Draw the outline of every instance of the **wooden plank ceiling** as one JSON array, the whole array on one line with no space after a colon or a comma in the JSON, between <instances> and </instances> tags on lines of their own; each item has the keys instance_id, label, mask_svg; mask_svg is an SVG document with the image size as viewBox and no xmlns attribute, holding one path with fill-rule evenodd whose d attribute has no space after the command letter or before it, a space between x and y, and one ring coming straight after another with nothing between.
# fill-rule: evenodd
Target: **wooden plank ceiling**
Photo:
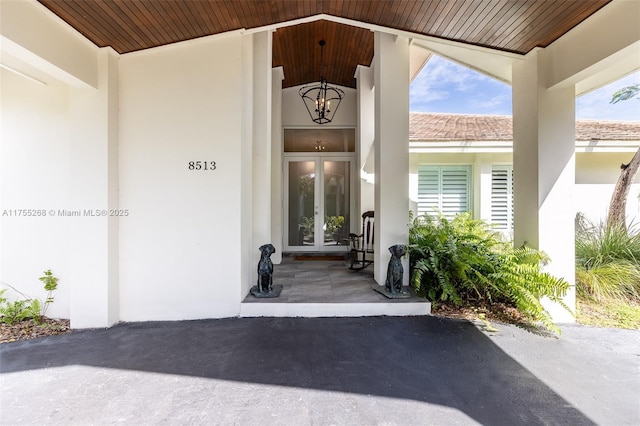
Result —
<instances>
[{"instance_id":1,"label":"wooden plank ceiling","mask_svg":"<svg viewBox=\"0 0 640 426\"><path fill-rule=\"evenodd\" d=\"M538 46L544 48L612 0L346 0L73 0L38 0L42 4L100 47L110 46L121 54L243 28L250 29L316 15L321 13L410 32L511 52L523 54ZM355 88L354 71L358 64L369 65L373 56L373 34L368 30L326 21L315 22L282 28L273 33L273 66L284 66L285 77L284 86L288 87L318 80L321 72L319 39L326 40L325 52L326 78L332 83Z\"/></svg>"}]
</instances>

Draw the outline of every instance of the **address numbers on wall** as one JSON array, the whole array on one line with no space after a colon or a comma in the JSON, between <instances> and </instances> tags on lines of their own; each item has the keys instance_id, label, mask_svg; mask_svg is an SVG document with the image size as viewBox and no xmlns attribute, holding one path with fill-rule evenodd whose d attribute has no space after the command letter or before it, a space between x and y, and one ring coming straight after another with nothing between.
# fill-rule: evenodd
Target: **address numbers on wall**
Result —
<instances>
[{"instance_id":1,"label":"address numbers on wall","mask_svg":"<svg viewBox=\"0 0 640 426\"><path fill-rule=\"evenodd\" d=\"M188 170L193 171L209 171L216 170L217 166L215 161L189 161L188 164Z\"/></svg>"}]
</instances>

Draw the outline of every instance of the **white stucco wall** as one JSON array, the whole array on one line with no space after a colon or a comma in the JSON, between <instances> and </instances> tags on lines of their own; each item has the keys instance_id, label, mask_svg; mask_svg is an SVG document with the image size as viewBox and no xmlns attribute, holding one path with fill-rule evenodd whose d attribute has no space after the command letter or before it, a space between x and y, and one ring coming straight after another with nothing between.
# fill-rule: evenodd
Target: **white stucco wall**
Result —
<instances>
[{"instance_id":1,"label":"white stucco wall","mask_svg":"<svg viewBox=\"0 0 640 426\"><path fill-rule=\"evenodd\" d=\"M633 153L576 153L576 186L574 199L576 204L576 212L584 213L587 218L596 223L606 219L611 196L620 173L620 164L628 163L633 156ZM640 220L640 173L632 183L627 199L627 220L628 224L635 223L637 227Z\"/></svg>"},{"instance_id":2,"label":"white stucco wall","mask_svg":"<svg viewBox=\"0 0 640 426\"><path fill-rule=\"evenodd\" d=\"M56 215L59 209L69 209L71 168L68 109L69 103L67 87L63 84L52 82L45 86L3 69L0 71L1 101L2 106L0 144L0 280L28 295L43 300L47 296L39 279L45 269L51 269L54 274L60 278L58 289L54 294L55 300L47 312L49 317L69 318L70 296L69 232L76 218ZM19 209L35 209L46 216L24 217ZM13 298L17 296L12 290L4 295Z\"/></svg>"},{"instance_id":3,"label":"white stucco wall","mask_svg":"<svg viewBox=\"0 0 640 426\"><path fill-rule=\"evenodd\" d=\"M235 33L226 36L202 39L123 56L120 65L120 209L129 209L130 215L120 221L120 311L122 320L178 319L233 316L239 313L241 268L241 199L240 186L242 127L242 36ZM190 171L187 166L190 161L216 162L216 170Z\"/></svg>"}]
</instances>

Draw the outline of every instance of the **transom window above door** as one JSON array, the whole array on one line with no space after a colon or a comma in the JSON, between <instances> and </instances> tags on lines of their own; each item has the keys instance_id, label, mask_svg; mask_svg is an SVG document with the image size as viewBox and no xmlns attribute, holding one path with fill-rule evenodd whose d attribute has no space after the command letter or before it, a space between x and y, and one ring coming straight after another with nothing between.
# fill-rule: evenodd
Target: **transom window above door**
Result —
<instances>
[{"instance_id":1,"label":"transom window above door","mask_svg":"<svg viewBox=\"0 0 640 426\"><path fill-rule=\"evenodd\" d=\"M288 153L299 152L318 153L341 152L355 152L355 129L351 128L337 129L284 129L284 152Z\"/></svg>"}]
</instances>

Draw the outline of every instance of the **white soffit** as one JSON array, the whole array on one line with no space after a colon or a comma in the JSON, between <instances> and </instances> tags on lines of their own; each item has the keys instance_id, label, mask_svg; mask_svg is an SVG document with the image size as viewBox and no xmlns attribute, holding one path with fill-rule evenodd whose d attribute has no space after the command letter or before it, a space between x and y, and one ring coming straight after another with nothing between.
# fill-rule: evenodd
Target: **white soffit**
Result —
<instances>
[{"instance_id":1,"label":"white soffit","mask_svg":"<svg viewBox=\"0 0 640 426\"><path fill-rule=\"evenodd\" d=\"M608 84L618 80L634 72L640 70L640 41L611 56L599 64L599 69L589 76L579 81L575 84L576 96L580 96L602 87Z\"/></svg>"},{"instance_id":2,"label":"white soffit","mask_svg":"<svg viewBox=\"0 0 640 426\"><path fill-rule=\"evenodd\" d=\"M26 49L4 36L0 36L0 63L3 68L40 84L50 84L57 80L75 87L88 88L92 86L69 72L66 71Z\"/></svg>"},{"instance_id":3,"label":"white soffit","mask_svg":"<svg viewBox=\"0 0 640 426\"><path fill-rule=\"evenodd\" d=\"M468 45L450 43L445 43L438 41L414 39L412 45L421 47L442 57L474 70L505 83L511 84L512 78L512 64L523 57L513 54L508 54L498 51L493 51L489 49L481 49Z\"/></svg>"},{"instance_id":4,"label":"white soffit","mask_svg":"<svg viewBox=\"0 0 640 426\"><path fill-rule=\"evenodd\" d=\"M581 95L618 79L640 68L640 26L638 22L640 15L640 2L636 0L632 1L622 1L614 0L544 49L544 55L548 58L545 62L545 74L547 88L564 88L575 84L576 95Z\"/></svg>"},{"instance_id":5,"label":"white soffit","mask_svg":"<svg viewBox=\"0 0 640 426\"><path fill-rule=\"evenodd\" d=\"M412 82L415 78L421 71L424 67L430 58L432 54L431 52L423 48L412 43L410 46L410 81Z\"/></svg>"}]
</instances>

